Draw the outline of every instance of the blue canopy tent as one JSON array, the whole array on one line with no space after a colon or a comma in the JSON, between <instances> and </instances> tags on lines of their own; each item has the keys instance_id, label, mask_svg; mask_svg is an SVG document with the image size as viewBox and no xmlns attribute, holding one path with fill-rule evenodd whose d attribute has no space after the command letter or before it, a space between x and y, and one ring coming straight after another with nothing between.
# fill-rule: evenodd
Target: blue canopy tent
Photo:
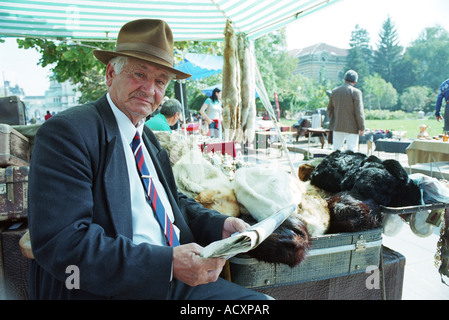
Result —
<instances>
[{"instance_id":1,"label":"blue canopy tent","mask_svg":"<svg viewBox=\"0 0 449 320\"><path fill-rule=\"evenodd\" d=\"M193 80L202 79L221 72L223 67L223 57L211 55L194 53L186 53L183 60L175 66L177 69L192 75L193 76L186 80ZM186 99L185 84L183 79L182 83L177 81L175 84L175 94L177 99L181 102L184 111L184 115L188 118L190 117L190 114L188 106L186 106ZM212 92L213 88L208 95L209 97Z\"/></svg>"},{"instance_id":2,"label":"blue canopy tent","mask_svg":"<svg viewBox=\"0 0 449 320\"><path fill-rule=\"evenodd\" d=\"M221 56L208 55L204 54L190 53L186 53L183 61L176 65L176 68L182 71L193 75L190 79L195 80L204 78L221 72L223 67L223 57Z\"/></svg>"}]
</instances>

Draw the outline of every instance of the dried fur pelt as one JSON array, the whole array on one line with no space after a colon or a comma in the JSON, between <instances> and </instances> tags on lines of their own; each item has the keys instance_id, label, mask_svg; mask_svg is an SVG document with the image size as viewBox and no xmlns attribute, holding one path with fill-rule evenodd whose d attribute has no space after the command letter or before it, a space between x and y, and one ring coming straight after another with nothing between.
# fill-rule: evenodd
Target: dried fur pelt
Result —
<instances>
[{"instance_id":1,"label":"dried fur pelt","mask_svg":"<svg viewBox=\"0 0 449 320\"><path fill-rule=\"evenodd\" d=\"M240 142L247 142L251 143L254 139L255 135L256 110L255 97L255 72L254 57L250 49L250 45L248 40L244 34L238 34L238 53L240 70L241 106L241 111L240 115L241 121L240 130L243 134L242 138L238 133L236 136L236 140Z\"/></svg>"},{"instance_id":2,"label":"dried fur pelt","mask_svg":"<svg viewBox=\"0 0 449 320\"><path fill-rule=\"evenodd\" d=\"M235 197L233 190L229 188L223 188L219 190L205 190L199 193L195 200L200 203L206 208L210 209L215 210L225 215L230 216L236 217L240 216L239 206Z\"/></svg>"},{"instance_id":3,"label":"dried fur pelt","mask_svg":"<svg viewBox=\"0 0 449 320\"><path fill-rule=\"evenodd\" d=\"M248 252L248 255L260 261L263 261L269 263L282 263L293 267L301 263L305 259L311 244L310 236L305 224L297 214L293 213L290 217L285 220L276 230L254 249ZM242 215L241 218L251 225L255 224L257 221L249 215Z\"/></svg>"},{"instance_id":4,"label":"dried fur pelt","mask_svg":"<svg viewBox=\"0 0 449 320\"><path fill-rule=\"evenodd\" d=\"M298 214L301 218L306 224L309 233L311 237L315 237L320 236L326 234L329 227L330 221L330 214L329 210L328 205L323 192L317 188L311 185L307 181L306 186L306 191L301 202L298 206Z\"/></svg>"},{"instance_id":5,"label":"dried fur pelt","mask_svg":"<svg viewBox=\"0 0 449 320\"><path fill-rule=\"evenodd\" d=\"M190 197L194 198L205 190L221 190L232 189L228 178L221 170L213 165L203 157L202 153L195 150L188 150L173 167L173 172L179 191Z\"/></svg>"},{"instance_id":6,"label":"dried fur pelt","mask_svg":"<svg viewBox=\"0 0 449 320\"><path fill-rule=\"evenodd\" d=\"M231 21L227 20L224 33L225 37L224 42L223 57L222 82L223 80L222 91L223 113L223 122L224 136L225 140L232 140L235 134L235 130L238 129L238 125L240 118L240 106L239 104L240 100L239 91L240 79L237 51L237 40L232 25Z\"/></svg>"},{"instance_id":7,"label":"dried fur pelt","mask_svg":"<svg viewBox=\"0 0 449 320\"><path fill-rule=\"evenodd\" d=\"M309 181L312 174L315 168L313 165L306 163L303 164L299 165L298 170L298 178L302 181Z\"/></svg>"},{"instance_id":8,"label":"dried fur pelt","mask_svg":"<svg viewBox=\"0 0 449 320\"><path fill-rule=\"evenodd\" d=\"M328 205L330 212L330 225L327 233L357 232L377 228L382 226L382 219L380 210L378 204L374 201L370 199L364 199L357 194L350 192L340 192L327 199Z\"/></svg>"},{"instance_id":9,"label":"dried fur pelt","mask_svg":"<svg viewBox=\"0 0 449 320\"><path fill-rule=\"evenodd\" d=\"M299 180L281 169L269 167L256 166L254 167L246 167L236 170L234 179L232 183L232 187L238 202L247 209L247 210L257 221L261 221L266 218L275 213L279 210L291 204L299 205L306 190L305 184L301 184Z\"/></svg>"}]
</instances>

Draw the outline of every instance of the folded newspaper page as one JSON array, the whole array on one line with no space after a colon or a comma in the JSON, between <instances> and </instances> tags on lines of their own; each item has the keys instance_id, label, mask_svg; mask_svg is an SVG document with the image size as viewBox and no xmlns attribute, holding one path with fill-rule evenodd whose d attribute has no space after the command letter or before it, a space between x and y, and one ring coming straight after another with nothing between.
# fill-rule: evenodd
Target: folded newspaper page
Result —
<instances>
[{"instance_id":1,"label":"folded newspaper page","mask_svg":"<svg viewBox=\"0 0 449 320\"><path fill-rule=\"evenodd\" d=\"M228 259L238 254L247 252L257 247L261 243L281 225L291 214L297 210L297 205L292 204L282 209L259 223L253 225L244 231L245 232L235 234L228 238L211 243L203 249L201 256L205 258L224 258Z\"/></svg>"}]
</instances>

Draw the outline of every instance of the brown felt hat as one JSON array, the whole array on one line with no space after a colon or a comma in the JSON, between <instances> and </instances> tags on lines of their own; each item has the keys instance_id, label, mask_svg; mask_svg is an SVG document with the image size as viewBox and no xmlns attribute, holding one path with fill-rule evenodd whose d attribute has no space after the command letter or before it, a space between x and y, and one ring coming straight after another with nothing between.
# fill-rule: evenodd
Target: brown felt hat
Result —
<instances>
[{"instance_id":1,"label":"brown felt hat","mask_svg":"<svg viewBox=\"0 0 449 320\"><path fill-rule=\"evenodd\" d=\"M174 68L174 58L173 37L171 29L165 21L154 19L141 19L129 22L122 26L118 34L115 51L99 50L94 50L93 53L96 58L104 64L108 64L109 60L117 56L123 56L140 59L165 69L175 74L177 79L185 79L191 77L191 75L178 70Z\"/></svg>"}]
</instances>

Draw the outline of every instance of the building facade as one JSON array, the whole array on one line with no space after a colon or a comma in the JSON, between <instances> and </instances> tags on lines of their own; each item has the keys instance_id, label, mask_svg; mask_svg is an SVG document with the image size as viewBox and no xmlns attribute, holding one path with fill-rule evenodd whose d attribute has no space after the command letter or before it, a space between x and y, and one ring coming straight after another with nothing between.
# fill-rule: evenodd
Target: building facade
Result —
<instances>
[{"instance_id":1,"label":"building facade","mask_svg":"<svg viewBox=\"0 0 449 320\"><path fill-rule=\"evenodd\" d=\"M297 58L298 62L295 74L301 74L316 81L325 82L330 82L338 85L343 80L347 58L348 50L335 47L323 43L319 43L302 49L295 49L290 51L290 54Z\"/></svg>"},{"instance_id":2,"label":"building facade","mask_svg":"<svg viewBox=\"0 0 449 320\"><path fill-rule=\"evenodd\" d=\"M69 81L62 83L55 81L51 81L49 89L46 91L44 96L27 96L21 88L17 85L13 86L6 80L3 87L0 90L0 96L18 96L20 100L24 102L26 108L27 120L28 123L42 123L45 119L45 115L49 110L51 114L55 114L61 111L77 105L81 94L80 92L76 91L76 87L72 85Z\"/></svg>"}]
</instances>

